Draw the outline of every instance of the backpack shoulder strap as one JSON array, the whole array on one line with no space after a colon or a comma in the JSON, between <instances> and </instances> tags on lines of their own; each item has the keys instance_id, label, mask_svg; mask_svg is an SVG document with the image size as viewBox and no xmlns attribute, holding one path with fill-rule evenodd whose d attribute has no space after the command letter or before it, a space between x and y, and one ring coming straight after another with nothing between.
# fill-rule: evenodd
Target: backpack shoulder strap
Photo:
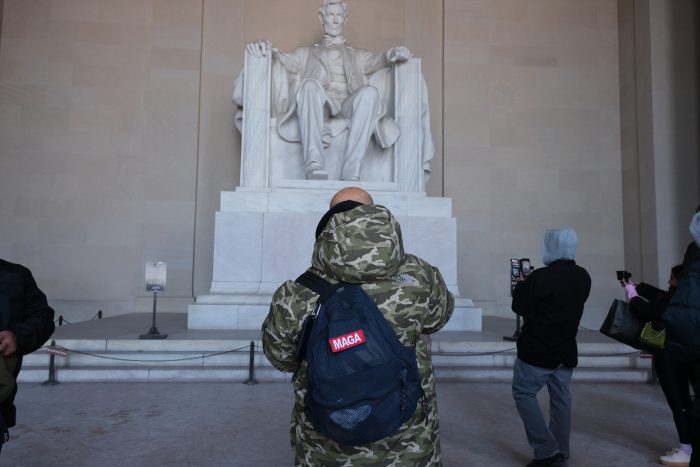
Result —
<instances>
[{"instance_id":1,"label":"backpack shoulder strap","mask_svg":"<svg viewBox=\"0 0 700 467\"><path fill-rule=\"evenodd\" d=\"M318 275L310 271L306 271L298 277L295 281L318 294L320 297L319 301L323 304L335 289L337 287L335 286Z\"/></svg>"},{"instance_id":2,"label":"backpack shoulder strap","mask_svg":"<svg viewBox=\"0 0 700 467\"><path fill-rule=\"evenodd\" d=\"M337 286L327 281L318 275L310 271L306 271L294 281L318 294L319 298L313 315L306 318L302 326L301 335L296 351L296 357L299 364L305 357L307 344L315 319L320 307L334 291Z\"/></svg>"}]
</instances>

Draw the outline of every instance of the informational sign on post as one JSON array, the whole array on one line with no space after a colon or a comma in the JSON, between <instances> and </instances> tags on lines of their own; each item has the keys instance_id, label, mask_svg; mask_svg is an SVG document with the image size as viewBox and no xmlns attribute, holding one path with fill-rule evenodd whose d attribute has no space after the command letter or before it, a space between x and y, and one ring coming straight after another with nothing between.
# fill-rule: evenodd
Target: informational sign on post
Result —
<instances>
[{"instance_id":1,"label":"informational sign on post","mask_svg":"<svg viewBox=\"0 0 700 467\"><path fill-rule=\"evenodd\" d=\"M146 292L164 292L166 288L166 278L167 266L165 262L157 261L159 262L150 262L146 263L146 270L145 274L146 280Z\"/></svg>"},{"instance_id":2,"label":"informational sign on post","mask_svg":"<svg viewBox=\"0 0 700 467\"><path fill-rule=\"evenodd\" d=\"M166 288L166 275L167 267L165 262L158 261L156 262L150 262L146 263L146 270L145 274L146 284L146 292L153 292L153 301L152 326L148 332L139 336L140 339L162 339L167 338L167 334L161 334L156 327L157 296L159 292L164 292Z\"/></svg>"}]
</instances>

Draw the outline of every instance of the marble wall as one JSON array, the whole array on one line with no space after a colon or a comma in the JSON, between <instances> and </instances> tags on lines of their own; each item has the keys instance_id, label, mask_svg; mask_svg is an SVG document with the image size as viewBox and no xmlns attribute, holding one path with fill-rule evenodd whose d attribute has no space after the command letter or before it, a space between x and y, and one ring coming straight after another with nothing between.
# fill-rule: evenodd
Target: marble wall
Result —
<instances>
[{"instance_id":1,"label":"marble wall","mask_svg":"<svg viewBox=\"0 0 700 467\"><path fill-rule=\"evenodd\" d=\"M144 296L144 263L158 259L168 263L168 298L192 299L192 264L197 164L202 5L200 0L46 0L4 2L0 70L0 256L29 266L59 312L74 320L92 316L101 308L108 314L130 311L139 307L138 297Z\"/></svg>"},{"instance_id":2,"label":"marble wall","mask_svg":"<svg viewBox=\"0 0 700 467\"><path fill-rule=\"evenodd\" d=\"M350 14L345 36L352 45L378 51L403 43L421 57L430 95L432 126L437 152L427 194L451 197L459 227L459 290L490 314L509 316L508 258L527 256L538 266L541 234L547 227L572 226L580 233L579 260L593 275L594 289L583 324L594 327L618 290L612 274L623 265L657 279L684 240L681 220L689 207L677 200L698 199L697 130L691 138L692 124L678 125L679 116L694 115L697 129L697 60L697 15L682 12L692 0L378 0L349 0ZM0 0L0 257L28 264L60 313L75 319L90 318L99 308L110 314L149 308L143 286L144 262L157 259L168 262L170 280L161 307L184 311L192 297L208 291L212 275L213 221L220 193L238 185L240 137L233 127L232 82L242 65L244 44L265 37L282 50L317 41L321 30L317 18L318 0ZM679 49L690 64L679 69L676 53ZM655 266L641 266L651 253ZM645 41L649 54L639 53ZM644 182L654 180L652 192Z\"/></svg>"},{"instance_id":3,"label":"marble wall","mask_svg":"<svg viewBox=\"0 0 700 467\"><path fill-rule=\"evenodd\" d=\"M665 284L671 267L679 263L690 238L687 230L690 217L700 202L700 162L698 140L700 132L700 96L697 91L700 78L698 74L700 5L694 0L620 0L620 24L621 66L623 192L625 231L625 263L642 278L652 283Z\"/></svg>"},{"instance_id":4,"label":"marble wall","mask_svg":"<svg viewBox=\"0 0 700 467\"><path fill-rule=\"evenodd\" d=\"M458 221L460 290L488 314L511 315L508 277L509 257L530 257L536 266L541 266L540 243L545 228L571 226L579 233L578 262L592 274L593 289L583 324L593 327L600 324L600 318L619 291L613 272L624 264L621 183L617 4L615 0L445 0L445 133L444 137L445 195L453 198Z\"/></svg>"}]
</instances>

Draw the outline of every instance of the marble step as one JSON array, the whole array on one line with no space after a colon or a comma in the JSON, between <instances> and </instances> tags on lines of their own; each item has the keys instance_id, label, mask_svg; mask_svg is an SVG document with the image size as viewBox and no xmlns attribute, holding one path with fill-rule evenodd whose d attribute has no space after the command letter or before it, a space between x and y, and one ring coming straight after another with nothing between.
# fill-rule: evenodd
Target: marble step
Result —
<instances>
[{"instance_id":1,"label":"marble step","mask_svg":"<svg viewBox=\"0 0 700 467\"><path fill-rule=\"evenodd\" d=\"M512 368L460 367L435 367L435 376L437 381L464 382L511 382L513 374ZM648 382L650 377L650 371L646 369L606 368L576 368L573 374L573 382L603 383L637 383Z\"/></svg>"},{"instance_id":2,"label":"marble step","mask_svg":"<svg viewBox=\"0 0 700 467\"><path fill-rule=\"evenodd\" d=\"M86 366L78 367L56 368L55 373L56 380L60 382L199 382L236 382L241 383L248 380L249 372L247 367L166 367L161 366L141 367L122 367ZM266 368L255 368L254 378L260 382L274 382L287 381L291 380L291 374L281 373L270 366ZM32 367L27 369L23 368L18 378L18 382L28 382L37 383L46 381L48 377L48 368Z\"/></svg>"},{"instance_id":3,"label":"marble step","mask_svg":"<svg viewBox=\"0 0 700 467\"><path fill-rule=\"evenodd\" d=\"M60 382L166 382L174 381L205 382L223 382L242 383L248 381L249 375L247 367L166 367L161 366L147 367L118 367L112 368L100 366L56 368L56 379ZM508 382L512 380L512 368L499 368L457 366L453 367L435 367L436 381L465 382ZM577 368L574 372L573 378L574 382L583 382L598 383L602 382L639 383L648 382L650 371L642 369L623 369ZM259 382L289 382L292 374L280 372L271 367L256 367L254 373L254 378ZM48 380L47 368L31 367L23 368L18 381L38 383Z\"/></svg>"},{"instance_id":4,"label":"marble step","mask_svg":"<svg viewBox=\"0 0 700 467\"><path fill-rule=\"evenodd\" d=\"M225 347L222 342L208 341L207 350L174 352L168 351L80 351L85 353L70 352L65 356L55 356L55 364L57 379L64 382L127 382L172 381L213 381L242 382L248 379L249 350L230 351L234 348L228 340ZM468 352L433 352L432 356L437 380L470 382L483 381L506 382L511 380L515 351L510 346L496 354L488 354L487 348L498 348L501 343L492 343L486 346L482 344ZM575 381L594 382L646 382L649 377L651 364L649 359L640 358L637 352L631 355L628 348L619 348L617 352L603 352L593 348L591 354L579 355L579 366L574 374ZM48 377L48 368L50 357L44 350L26 356L19 380L27 382L44 382ZM292 375L275 370L259 350L254 355L254 368L255 378L262 382L271 381L289 381ZM140 347L144 342L133 340L132 346ZM212 355L211 348L217 348L220 353ZM124 341L117 347L129 347Z\"/></svg>"},{"instance_id":5,"label":"marble step","mask_svg":"<svg viewBox=\"0 0 700 467\"><path fill-rule=\"evenodd\" d=\"M288 381L292 375L279 372L272 367L261 351L260 330L187 330L187 315L165 312L159 319L159 330L168 333L168 338L160 340L142 340L137 337L147 330L151 317L145 314L134 313L57 328L54 337L57 344L70 350L67 355L54 357L58 381L219 381L242 382L248 378L249 350L253 341L255 374L260 381ZM438 379L451 379L459 381L509 381L512 376L512 367L515 356L515 343L503 340L504 335L512 335L515 321L496 317L484 317L484 330L476 332L441 331L431 336L432 356ZM579 365L575 378L587 381L647 381L651 360L639 358L639 352L593 331L581 330L578 337ZM44 349L25 357L20 381L44 382L48 377L48 368L50 357Z\"/></svg>"},{"instance_id":6,"label":"marble step","mask_svg":"<svg viewBox=\"0 0 700 467\"><path fill-rule=\"evenodd\" d=\"M55 366L60 368L89 366L94 367L119 367L124 366L137 367L157 365L167 367L212 367L235 366L247 367L250 360L249 346L234 347L230 345L224 350L182 351L178 352L158 351L113 351L109 352L81 350L80 352L70 352L65 356L55 356ZM433 352L432 357L435 367L475 367L512 368L515 358L515 351L492 353L482 349L478 349L473 352L455 353ZM636 354L617 353L601 354L592 353L579 355L579 368L619 368L648 370L651 365L649 359L642 359ZM23 368L48 366L50 357L45 351L39 351L24 357ZM255 367L270 367L271 365L257 346L253 356Z\"/></svg>"},{"instance_id":7,"label":"marble step","mask_svg":"<svg viewBox=\"0 0 700 467\"><path fill-rule=\"evenodd\" d=\"M101 352L79 353L69 352L67 356L55 356L55 366L61 368L98 367L151 367L155 366L168 367L247 367L251 358L249 351L239 351L219 353L210 351L197 353L189 352L140 352ZM23 369L34 367L48 367L50 356L44 352L37 352L25 357L23 363ZM262 352L253 352L254 367L272 367Z\"/></svg>"},{"instance_id":8,"label":"marble step","mask_svg":"<svg viewBox=\"0 0 700 467\"><path fill-rule=\"evenodd\" d=\"M504 353L488 355L480 354L473 355L465 354L456 355L450 354L432 353L433 366L446 368L467 366L470 367L512 368L516 357L514 350L512 353ZM648 370L652 367L650 360L641 358L637 355L579 355L578 364L578 368L609 368L632 369Z\"/></svg>"}]
</instances>

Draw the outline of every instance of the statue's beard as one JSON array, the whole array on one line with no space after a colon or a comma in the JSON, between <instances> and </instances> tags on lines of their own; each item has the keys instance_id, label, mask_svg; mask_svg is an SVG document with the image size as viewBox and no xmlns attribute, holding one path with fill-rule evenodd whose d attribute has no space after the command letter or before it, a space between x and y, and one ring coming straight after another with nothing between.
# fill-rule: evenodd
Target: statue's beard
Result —
<instances>
[{"instance_id":1,"label":"statue's beard","mask_svg":"<svg viewBox=\"0 0 700 467\"><path fill-rule=\"evenodd\" d=\"M324 29L325 34L334 37L342 35L343 26L326 26Z\"/></svg>"},{"instance_id":2,"label":"statue's beard","mask_svg":"<svg viewBox=\"0 0 700 467\"><path fill-rule=\"evenodd\" d=\"M336 45L341 45L345 44L345 40L342 34L338 35L335 35L325 34L323 40L326 46L331 47L329 46Z\"/></svg>"}]
</instances>

